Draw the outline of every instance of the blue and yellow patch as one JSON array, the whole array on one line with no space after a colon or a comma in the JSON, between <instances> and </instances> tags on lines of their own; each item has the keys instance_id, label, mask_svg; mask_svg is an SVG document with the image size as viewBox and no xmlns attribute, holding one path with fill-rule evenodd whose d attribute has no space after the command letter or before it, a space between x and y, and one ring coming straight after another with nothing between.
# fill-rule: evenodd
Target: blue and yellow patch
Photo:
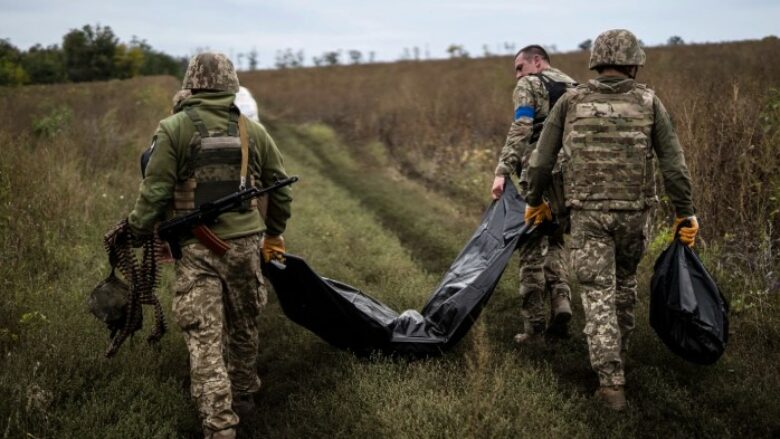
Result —
<instances>
[{"instance_id":1,"label":"blue and yellow patch","mask_svg":"<svg viewBox=\"0 0 780 439\"><path fill-rule=\"evenodd\" d=\"M535 112L534 108L531 106L522 106L515 109L514 120L518 120L519 118L524 117L534 118Z\"/></svg>"}]
</instances>

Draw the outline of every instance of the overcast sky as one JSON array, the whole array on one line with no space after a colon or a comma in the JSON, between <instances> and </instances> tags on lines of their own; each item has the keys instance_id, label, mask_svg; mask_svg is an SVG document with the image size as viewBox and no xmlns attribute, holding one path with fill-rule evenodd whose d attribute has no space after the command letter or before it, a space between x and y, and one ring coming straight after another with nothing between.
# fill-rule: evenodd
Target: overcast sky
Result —
<instances>
[{"instance_id":1,"label":"overcast sky","mask_svg":"<svg viewBox=\"0 0 780 439\"><path fill-rule=\"evenodd\" d=\"M473 55L481 55L486 44L492 52L505 51L504 42L513 43L517 48L532 43L556 46L559 51L574 50L579 43L610 28L629 28L648 45L663 44L670 35L679 35L687 42L697 42L754 39L780 33L780 0L707 1L665 0L636 0L561 1L553 2L509 0L400 0L386 1L332 0L326 1L292 0L264 1L238 0L186 1L142 0L118 2L107 0L0 0L0 36L23 50L34 44L61 44L62 36L70 30L88 24L109 25L121 41L129 41L134 35L146 40L153 48L178 56L191 55L201 47L222 51L234 57L255 48L259 53L261 67L271 67L278 49L304 49L306 63L311 64L311 57L329 50L359 50L367 54L373 50L378 61L391 61L401 57L405 48L419 47L421 57L443 58L449 44L460 44Z\"/></svg>"}]
</instances>

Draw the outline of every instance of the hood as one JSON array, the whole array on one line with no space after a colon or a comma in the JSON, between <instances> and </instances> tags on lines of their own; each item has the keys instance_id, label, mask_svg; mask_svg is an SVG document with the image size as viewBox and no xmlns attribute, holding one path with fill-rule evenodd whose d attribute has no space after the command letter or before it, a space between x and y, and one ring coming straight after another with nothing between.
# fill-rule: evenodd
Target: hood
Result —
<instances>
[{"instance_id":1,"label":"hood","mask_svg":"<svg viewBox=\"0 0 780 439\"><path fill-rule=\"evenodd\" d=\"M612 76L602 76L588 81L588 86L592 89L601 93L624 93L629 91L635 87L635 81L631 78Z\"/></svg>"}]
</instances>

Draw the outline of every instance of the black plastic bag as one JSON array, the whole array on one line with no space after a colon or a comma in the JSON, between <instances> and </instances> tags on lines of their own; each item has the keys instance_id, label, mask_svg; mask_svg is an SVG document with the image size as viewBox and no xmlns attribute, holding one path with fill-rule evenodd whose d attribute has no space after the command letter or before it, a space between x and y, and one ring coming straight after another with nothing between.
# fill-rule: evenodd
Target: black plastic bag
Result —
<instances>
[{"instance_id":1,"label":"black plastic bag","mask_svg":"<svg viewBox=\"0 0 780 439\"><path fill-rule=\"evenodd\" d=\"M650 324L667 347L674 353L688 361L699 364L711 364L717 361L723 353L728 339L728 305L714 281L692 249L675 239L673 243L659 256L655 263L653 276L651 281Z\"/></svg>"},{"instance_id":2,"label":"black plastic bag","mask_svg":"<svg viewBox=\"0 0 780 439\"><path fill-rule=\"evenodd\" d=\"M292 320L310 330L334 346L361 354L377 351L415 356L436 355L458 342L468 331L489 299L515 249L519 246L536 245L537 232L523 223L525 204L512 183L508 183L502 197L489 207L475 233L453 263L421 312L408 310L400 314L355 288L337 281L320 277L299 257L288 255L285 264L264 264L264 272L273 285L284 313Z\"/></svg>"}]
</instances>

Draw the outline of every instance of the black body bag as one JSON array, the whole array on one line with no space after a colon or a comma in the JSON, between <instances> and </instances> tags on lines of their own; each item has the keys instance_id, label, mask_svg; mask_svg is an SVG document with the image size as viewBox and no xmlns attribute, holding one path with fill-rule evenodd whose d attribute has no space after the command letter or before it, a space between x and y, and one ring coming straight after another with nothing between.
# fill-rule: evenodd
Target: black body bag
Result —
<instances>
[{"instance_id":1,"label":"black body bag","mask_svg":"<svg viewBox=\"0 0 780 439\"><path fill-rule=\"evenodd\" d=\"M651 284L650 313L650 324L664 343L672 352L688 361L699 364L712 364L718 360L724 352L728 337L728 304L720 292L718 287L693 250L675 238L673 243L659 256L655 263Z\"/></svg>"},{"instance_id":2,"label":"black body bag","mask_svg":"<svg viewBox=\"0 0 780 439\"><path fill-rule=\"evenodd\" d=\"M264 264L264 273L271 282L284 312L291 320L308 329L334 346L361 354L377 352L415 356L437 355L454 345L467 333L489 299L515 249L519 246L535 245L538 233L525 225L523 219L525 204L512 183L508 182L503 195L489 207L475 233L450 267L422 310L407 310L400 314L352 286L319 276L299 257L287 255L285 266L277 263Z\"/></svg>"}]
</instances>

